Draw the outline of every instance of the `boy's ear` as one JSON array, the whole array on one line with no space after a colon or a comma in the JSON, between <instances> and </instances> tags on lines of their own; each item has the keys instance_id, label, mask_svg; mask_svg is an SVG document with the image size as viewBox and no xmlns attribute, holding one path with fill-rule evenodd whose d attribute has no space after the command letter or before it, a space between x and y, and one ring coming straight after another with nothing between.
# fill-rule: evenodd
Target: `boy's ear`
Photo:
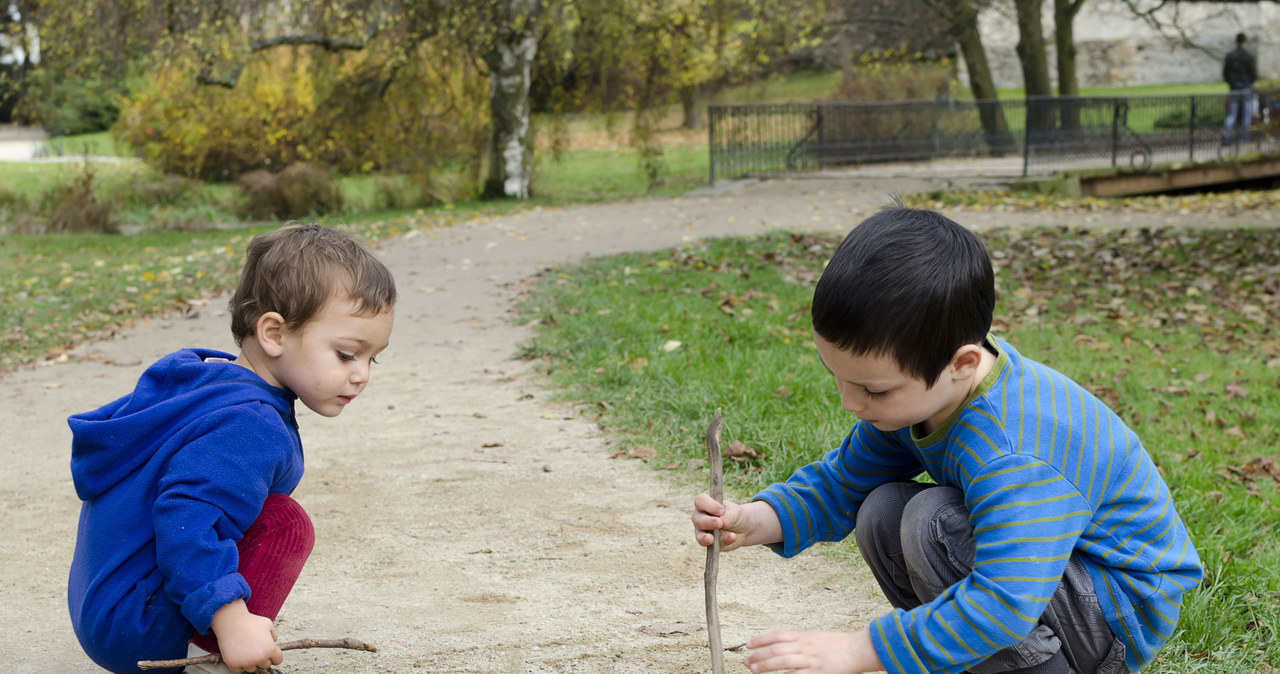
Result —
<instances>
[{"instance_id":1,"label":"boy's ear","mask_svg":"<svg viewBox=\"0 0 1280 674\"><path fill-rule=\"evenodd\" d=\"M969 377L982 365L982 346L975 344L962 345L956 352L951 362L952 376L960 380Z\"/></svg>"},{"instance_id":2,"label":"boy's ear","mask_svg":"<svg viewBox=\"0 0 1280 674\"><path fill-rule=\"evenodd\" d=\"M282 353L284 333L286 325L282 315L273 311L262 314L256 322L255 336L263 352L270 357L277 357Z\"/></svg>"}]
</instances>

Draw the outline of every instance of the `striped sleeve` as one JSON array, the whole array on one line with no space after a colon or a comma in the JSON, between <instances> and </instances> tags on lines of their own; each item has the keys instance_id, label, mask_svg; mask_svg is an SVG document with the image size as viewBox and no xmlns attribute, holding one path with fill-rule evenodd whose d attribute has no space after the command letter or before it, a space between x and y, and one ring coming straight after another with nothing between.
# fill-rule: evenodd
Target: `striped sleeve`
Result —
<instances>
[{"instance_id":1,"label":"striped sleeve","mask_svg":"<svg viewBox=\"0 0 1280 674\"><path fill-rule=\"evenodd\" d=\"M1089 523L1091 510L1087 500L1056 468L1032 456L1006 455L981 467L965 492L976 548L971 574L929 603L908 611L896 610L871 623L872 640L882 661L889 672L960 672L1024 638L1035 625L1057 587L1079 535Z\"/></svg>"},{"instance_id":2,"label":"striped sleeve","mask_svg":"<svg viewBox=\"0 0 1280 674\"><path fill-rule=\"evenodd\" d=\"M883 433L859 421L839 447L828 452L823 458L796 471L786 482L772 484L751 499L769 504L778 516L783 531L783 543L768 546L783 557L792 557L817 542L842 540L853 531L859 507L873 488L888 482L911 479L922 472L922 465L910 451L906 451L893 435Z\"/></svg>"}]
</instances>

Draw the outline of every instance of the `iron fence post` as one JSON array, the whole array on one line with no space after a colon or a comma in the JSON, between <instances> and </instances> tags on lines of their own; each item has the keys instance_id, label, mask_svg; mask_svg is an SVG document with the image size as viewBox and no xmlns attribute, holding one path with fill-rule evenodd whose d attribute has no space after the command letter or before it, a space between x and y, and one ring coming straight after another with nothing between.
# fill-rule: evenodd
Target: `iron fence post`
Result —
<instances>
[{"instance_id":1,"label":"iron fence post","mask_svg":"<svg viewBox=\"0 0 1280 674\"><path fill-rule=\"evenodd\" d=\"M708 142L709 152L709 169L710 185L714 186L716 181L716 148L715 143L716 139L716 135L715 131L716 127L716 106L708 106L708 128L709 138Z\"/></svg>"},{"instance_id":2,"label":"iron fence post","mask_svg":"<svg viewBox=\"0 0 1280 674\"><path fill-rule=\"evenodd\" d=\"M818 102L816 111L817 139L817 162L819 170L825 166L826 151L824 129L824 104Z\"/></svg>"},{"instance_id":3,"label":"iron fence post","mask_svg":"<svg viewBox=\"0 0 1280 674\"><path fill-rule=\"evenodd\" d=\"M1190 99L1189 141L1189 161L1194 163L1195 145L1196 117L1196 109L1197 97L1191 94Z\"/></svg>"},{"instance_id":4,"label":"iron fence post","mask_svg":"<svg viewBox=\"0 0 1280 674\"><path fill-rule=\"evenodd\" d=\"M1022 175L1026 178L1029 174L1029 161L1030 157L1032 136L1031 131L1031 119L1029 98L1024 98L1024 163ZM995 101L996 106L1001 104L997 101Z\"/></svg>"},{"instance_id":5,"label":"iron fence post","mask_svg":"<svg viewBox=\"0 0 1280 674\"><path fill-rule=\"evenodd\" d=\"M1114 168L1117 166L1118 154L1120 117L1121 113L1121 102L1118 100L1114 102L1112 128L1111 166Z\"/></svg>"}]
</instances>

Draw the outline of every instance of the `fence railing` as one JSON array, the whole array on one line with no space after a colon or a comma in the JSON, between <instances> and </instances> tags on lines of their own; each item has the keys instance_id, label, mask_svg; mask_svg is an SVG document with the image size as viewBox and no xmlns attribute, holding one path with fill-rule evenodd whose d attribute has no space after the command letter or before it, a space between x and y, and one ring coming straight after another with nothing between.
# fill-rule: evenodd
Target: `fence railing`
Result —
<instances>
[{"instance_id":1,"label":"fence railing","mask_svg":"<svg viewBox=\"0 0 1280 674\"><path fill-rule=\"evenodd\" d=\"M1244 133L1223 140L1228 94L1115 97L1035 97L1006 101L919 100L898 102L735 105L714 105L709 107L710 181L767 173L792 172L858 164L970 156L1021 157L1025 176L1033 166L1054 165L1076 168L1110 167L1141 171L1156 164L1224 160L1244 150L1265 152L1280 151L1280 129L1273 128L1272 111L1280 112L1280 97L1261 91L1256 98L1256 117Z\"/></svg>"}]
</instances>

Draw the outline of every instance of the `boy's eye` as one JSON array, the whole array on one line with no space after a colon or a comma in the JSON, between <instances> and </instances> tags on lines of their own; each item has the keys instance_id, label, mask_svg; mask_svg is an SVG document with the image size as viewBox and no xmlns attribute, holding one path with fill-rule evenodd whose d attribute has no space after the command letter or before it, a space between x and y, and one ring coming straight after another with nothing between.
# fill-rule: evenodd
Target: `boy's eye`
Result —
<instances>
[{"instance_id":1,"label":"boy's eye","mask_svg":"<svg viewBox=\"0 0 1280 674\"><path fill-rule=\"evenodd\" d=\"M873 391L869 389L864 389L867 397L873 399L880 398L886 395L887 391Z\"/></svg>"},{"instance_id":2,"label":"boy's eye","mask_svg":"<svg viewBox=\"0 0 1280 674\"><path fill-rule=\"evenodd\" d=\"M341 361L351 361L355 360L354 354L350 354L339 351L338 350L337 354Z\"/></svg>"}]
</instances>

